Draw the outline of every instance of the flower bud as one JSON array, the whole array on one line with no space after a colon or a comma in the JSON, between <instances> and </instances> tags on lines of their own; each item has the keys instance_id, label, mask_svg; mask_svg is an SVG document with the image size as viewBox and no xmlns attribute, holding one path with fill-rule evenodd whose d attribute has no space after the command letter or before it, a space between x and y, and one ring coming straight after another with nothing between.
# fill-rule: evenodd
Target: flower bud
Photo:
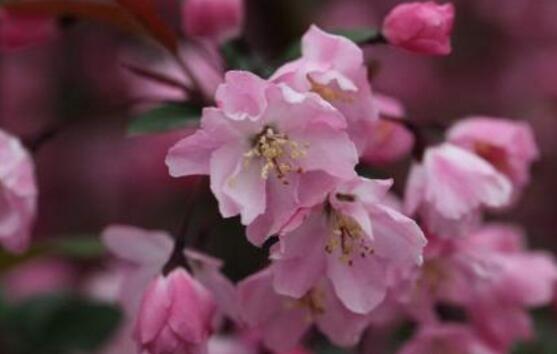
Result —
<instances>
[{"instance_id":1,"label":"flower bud","mask_svg":"<svg viewBox=\"0 0 557 354\"><path fill-rule=\"evenodd\" d=\"M167 354L171 353L190 354L204 353L212 330L212 320L215 313L216 307L211 294L185 270L180 267L165 276L161 275L150 284L145 292L136 323L135 335L140 347L140 352L146 354Z\"/></svg>"},{"instance_id":2,"label":"flower bud","mask_svg":"<svg viewBox=\"0 0 557 354\"><path fill-rule=\"evenodd\" d=\"M407 50L424 54L439 55L447 55L452 51L451 47L450 36L453 28L455 7L451 4L438 5L433 2L417 3L412 3L402 4L394 8L385 18L382 31L384 36L389 43Z\"/></svg>"},{"instance_id":3,"label":"flower bud","mask_svg":"<svg viewBox=\"0 0 557 354\"><path fill-rule=\"evenodd\" d=\"M21 48L30 45L42 42L53 36L56 31L55 22L51 19L46 17L25 15L26 16L12 14L4 9L0 9L0 50L12 50Z\"/></svg>"},{"instance_id":4,"label":"flower bud","mask_svg":"<svg viewBox=\"0 0 557 354\"><path fill-rule=\"evenodd\" d=\"M239 35L243 26L244 8L243 0L186 0L183 7L183 27L185 32L188 36L204 38L220 42L231 39Z\"/></svg>"}]
</instances>

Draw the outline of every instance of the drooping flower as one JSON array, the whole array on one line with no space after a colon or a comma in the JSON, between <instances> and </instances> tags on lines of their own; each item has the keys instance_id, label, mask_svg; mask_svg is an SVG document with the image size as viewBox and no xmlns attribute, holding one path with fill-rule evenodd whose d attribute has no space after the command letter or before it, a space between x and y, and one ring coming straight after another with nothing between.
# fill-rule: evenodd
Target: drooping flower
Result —
<instances>
[{"instance_id":1,"label":"drooping flower","mask_svg":"<svg viewBox=\"0 0 557 354\"><path fill-rule=\"evenodd\" d=\"M500 172L506 175L519 190L529 182L529 170L532 163L539 158L539 153L531 127L525 122L514 122L506 119L486 117L470 117L460 121L447 132L447 140L452 143L475 153L489 162Z\"/></svg>"},{"instance_id":2,"label":"drooping flower","mask_svg":"<svg viewBox=\"0 0 557 354\"><path fill-rule=\"evenodd\" d=\"M14 50L42 42L52 37L56 32L55 23L52 19L39 16L12 14L5 9L0 8L0 49L7 50Z\"/></svg>"},{"instance_id":3,"label":"drooping flower","mask_svg":"<svg viewBox=\"0 0 557 354\"><path fill-rule=\"evenodd\" d=\"M221 42L231 39L239 35L242 30L244 19L244 0L188 0L183 3L183 24L184 32L189 36Z\"/></svg>"},{"instance_id":4,"label":"drooping flower","mask_svg":"<svg viewBox=\"0 0 557 354\"><path fill-rule=\"evenodd\" d=\"M313 25L302 38L302 57L281 67L272 76L271 81L287 83L291 87L301 92L315 92L342 112L346 118L348 125L348 133L361 154L366 148L367 142L374 129L374 124L377 120L377 109L374 102L362 51L357 45L344 37L327 33Z\"/></svg>"},{"instance_id":5,"label":"drooping flower","mask_svg":"<svg viewBox=\"0 0 557 354\"><path fill-rule=\"evenodd\" d=\"M409 340L397 354L492 354L502 354L505 352L499 352L492 349L480 339L474 331L466 326L453 324L435 325L422 328L410 341Z\"/></svg>"},{"instance_id":6,"label":"drooping flower","mask_svg":"<svg viewBox=\"0 0 557 354\"><path fill-rule=\"evenodd\" d=\"M35 179L33 162L31 157L18 139L1 130L0 131L0 244L10 252L21 253L27 249L30 242L32 224L35 217L38 192Z\"/></svg>"},{"instance_id":7,"label":"drooping flower","mask_svg":"<svg viewBox=\"0 0 557 354\"><path fill-rule=\"evenodd\" d=\"M314 93L299 93L283 84L273 84L246 72L229 72L226 76L226 82L218 88L216 99L219 108L206 108L203 113L201 129L176 144L169 152L166 162L173 177L210 174L212 190L218 201L221 214L225 217L240 215L242 223L248 226L248 238L259 246L270 235L278 232L294 214L298 208L318 204L338 181L348 180L356 176L354 169L358 159L356 150L345 131L346 121L336 109Z\"/></svg>"},{"instance_id":8,"label":"drooping flower","mask_svg":"<svg viewBox=\"0 0 557 354\"><path fill-rule=\"evenodd\" d=\"M375 93L373 98L379 113L380 118L374 122L373 127L368 136L367 146L361 157L361 161L372 164L385 164L399 160L409 154L414 144L414 137L410 131L404 127L405 110L402 104L394 98ZM392 121L395 119L401 122Z\"/></svg>"},{"instance_id":9,"label":"drooping flower","mask_svg":"<svg viewBox=\"0 0 557 354\"><path fill-rule=\"evenodd\" d=\"M273 287L273 270L268 268L251 276L239 283L238 288L242 312L247 325L259 331L262 335L263 344L269 349L278 352L287 352L297 346L303 336L314 324L336 345L348 347L355 345L359 340L363 332L369 323L368 316L359 315L349 311L338 299L328 280L324 279L307 292L304 296L298 299L277 294Z\"/></svg>"},{"instance_id":10,"label":"drooping flower","mask_svg":"<svg viewBox=\"0 0 557 354\"><path fill-rule=\"evenodd\" d=\"M405 198L405 208L407 213L411 215L419 215L423 224L428 231L438 236L449 237L458 236L470 231L478 224L482 208L487 207L496 208L508 205L511 200L512 186L509 180L486 161L469 151L448 143L426 149L422 162L413 165L408 179Z\"/></svg>"},{"instance_id":11,"label":"drooping flower","mask_svg":"<svg viewBox=\"0 0 557 354\"><path fill-rule=\"evenodd\" d=\"M451 51L451 35L453 28L455 11L454 6L450 3L442 5L430 1L428 2L422 2L404 3L397 6L388 14L383 23L382 32L389 43L407 50L419 53L437 55L448 55Z\"/></svg>"},{"instance_id":12,"label":"drooping flower","mask_svg":"<svg viewBox=\"0 0 557 354\"><path fill-rule=\"evenodd\" d=\"M331 194L326 202L306 212L307 216L297 228L280 236L281 243L274 251L272 257L275 261L274 270L274 286L279 293L301 299L324 276L329 279L338 298L350 311L361 314L368 314L383 301L389 288L399 274L408 272L421 263L421 252L426 242L423 234L414 221L382 203L392 181L376 181L359 178L340 186Z\"/></svg>"},{"instance_id":13,"label":"drooping flower","mask_svg":"<svg viewBox=\"0 0 557 354\"><path fill-rule=\"evenodd\" d=\"M166 354L170 353L199 354L206 353L208 340L212 332L212 323L216 308L214 301L210 292L206 289L183 268L177 268L167 275L161 275L151 282L144 295L136 323L135 335L142 353L151 354Z\"/></svg>"}]
</instances>

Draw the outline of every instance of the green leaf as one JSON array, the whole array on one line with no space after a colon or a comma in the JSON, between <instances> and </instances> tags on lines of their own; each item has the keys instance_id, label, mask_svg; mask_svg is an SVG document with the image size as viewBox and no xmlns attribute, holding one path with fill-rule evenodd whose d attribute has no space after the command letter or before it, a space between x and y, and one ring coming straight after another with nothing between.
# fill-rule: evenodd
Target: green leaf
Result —
<instances>
[{"instance_id":1,"label":"green leaf","mask_svg":"<svg viewBox=\"0 0 557 354\"><path fill-rule=\"evenodd\" d=\"M36 297L3 311L0 318L3 333L7 341L6 345L10 348L9 352L20 354L30 354L34 353L49 354L63 354L79 352L91 352L98 349L109 340L119 325L122 316L119 310L115 307L70 295L59 295L53 295Z\"/></svg>"},{"instance_id":2,"label":"green leaf","mask_svg":"<svg viewBox=\"0 0 557 354\"><path fill-rule=\"evenodd\" d=\"M184 104L170 103L152 109L142 114L131 122L131 123L128 127L128 133L134 135L150 133L164 132L185 127L189 121L199 119L201 112L200 108Z\"/></svg>"},{"instance_id":3,"label":"green leaf","mask_svg":"<svg viewBox=\"0 0 557 354\"><path fill-rule=\"evenodd\" d=\"M358 44L361 44L378 39L381 35L379 31L375 29L369 28L360 28L362 29L336 30L332 31L332 33L345 37Z\"/></svg>"},{"instance_id":4,"label":"green leaf","mask_svg":"<svg viewBox=\"0 0 557 354\"><path fill-rule=\"evenodd\" d=\"M84 260L95 259L101 257L105 254L105 249L99 238L94 236L81 235L79 236L73 236L62 239L49 242L47 246L50 252L48 253L58 254L65 257L77 260Z\"/></svg>"}]
</instances>

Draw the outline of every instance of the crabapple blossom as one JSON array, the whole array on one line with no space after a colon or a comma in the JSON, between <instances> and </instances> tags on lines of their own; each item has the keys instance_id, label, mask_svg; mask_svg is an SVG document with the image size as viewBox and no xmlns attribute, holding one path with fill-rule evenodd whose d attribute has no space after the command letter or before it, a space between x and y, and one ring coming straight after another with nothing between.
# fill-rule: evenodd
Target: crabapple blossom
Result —
<instances>
[{"instance_id":1,"label":"crabapple blossom","mask_svg":"<svg viewBox=\"0 0 557 354\"><path fill-rule=\"evenodd\" d=\"M410 153L414 144L415 138L408 129L404 127L405 111L404 107L399 101L394 98L375 93L373 98L379 113L380 118L373 123L373 128L368 136L367 147L363 153L361 158L363 162L380 165L399 160ZM400 123L392 120L393 118L400 120Z\"/></svg>"},{"instance_id":2,"label":"crabapple blossom","mask_svg":"<svg viewBox=\"0 0 557 354\"><path fill-rule=\"evenodd\" d=\"M212 322L216 307L211 294L183 268L178 268L165 275L159 275L148 287L144 295L138 315L136 324L135 335L143 354L166 354L170 353L199 354L206 353L208 339L212 332Z\"/></svg>"},{"instance_id":3,"label":"crabapple blossom","mask_svg":"<svg viewBox=\"0 0 557 354\"><path fill-rule=\"evenodd\" d=\"M465 326L452 324L450 325L435 325L423 328L407 343L403 347L397 354L491 354L502 354L505 353L493 350L486 344L481 341L473 330Z\"/></svg>"},{"instance_id":4,"label":"crabapple blossom","mask_svg":"<svg viewBox=\"0 0 557 354\"><path fill-rule=\"evenodd\" d=\"M200 129L194 134L185 138L170 149L166 160L171 176L210 175L211 189L218 201L221 214L225 217L240 215L242 223L248 226L248 239L259 246L270 235L279 231L295 213L298 208L317 204L338 181L353 179L356 175L354 168L358 160L356 150L345 131L346 122L343 116L331 105L314 93L299 93L284 84L273 84L247 72L234 71L227 74L225 83L218 88L216 98L218 107L204 109Z\"/></svg>"},{"instance_id":5,"label":"crabapple blossom","mask_svg":"<svg viewBox=\"0 0 557 354\"><path fill-rule=\"evenodd\" d=\"M506 175L519 190L529 182L529 170L532 163L539 158L539 153L531 127L525 122L515 122L506 119L486 117L471 117L458 121L447 133L447 140L452 143L475 153L491 163L498 171Z\"/></svg>"},{"instance_id":6,"label":"crabapple blossom","mask_svg":"<svg viewBox=\"0 0 557 354\"><path fill-rule=\"evenodd\" d=\"M334 35L325 32L313 25L302 38L302 57L283 66L274 73L271 80L284 83L301 92L315 92L333 105L345 115L348 125L348 133L361 154L366 148L368 139L374 130L374 124L377 120L377 107L375 106L369 81L367 68L364 64L363 52L356 44L342 36Z\"/></svg>"},{"instance_id":7,"label":"crabapple blossom","mask_svg":"<svg viewBox=\"0 0 557 354\"><path fill-rule=\"evenodd\" d=\"M32 226L35 216L38 193L34 173L34 164L32 158L17 138L0 129L0 243L6 250L16 253L22 253L29 247Z\"/></svg>"},{"instance_id":8,"label":"crabapple blossom","mask_svg":"<svg viewBox=\"0 0 557 354\"><path fill-rule=\"evenodd\" d=\"M422 2L404 3L397 6L388 14L383 23L382 32L387 41L391 44L413 52L436 55L446 55L451 53L451 35L453 28L455 11L454 7L451 3L440 5L432 1L427 2Z\"/></svg>"},{"instance_id":9,"label":"crabapple blossom","mask_svg":"<svg viewBox=\"0 0 557 354\"><path fill-rule=\"evenodd\" d=\"M442 237L454 237L470 231L477 225L481 217L480 213L483 207L499 208L510 204L512 193L512 186L508 178L499 172L488 162L463 148L447 143L426 149L422 163L415 163L412 167L408 178L405 196L405 211L412 216L418 214L427 231Z\"/></svg>"},{"instance_id":10,"label":"crabapple blossom","mask_svg":"<svg viewBox=\"0 0 557 354\"><path fill-rule=\"evenodd\" d=\"M421 254L426 242L423 234L414 221L382 203L392 182L358 178L339 186L331 195L326 202L306 212L307 216L300 226L280 236L281 243L272 254L274 261L274 286L279 293L301 299L324 275L330 280L335 293L346 308L355 313L367 314L382 302L390 285L392 274L408 272L421 263Z\"/></svg>"},{"instance_id":11,"label":"crabapple blossom","mask_svg":"<svg viewBox=\"0 0 557 354\"><path fill-rule=\"evenodd\" d=\"M277 352L287 352L296 347L302 337L310 328L314 324L334 343L341 346L352 346L357 343L362 333L369 323L368 317L351 312L339 301L330 283L326 279L322 279L302 297L298 299L285 296L276 293L273 286L273 271L270 267L247 278L238 284L238 288L241 307L246 324L262 333L263 344L268 348Z\"/></svg>"},{"instance_id":12,"label":"crabapple blossom","mask_svg":"<svg viewBox=\"0 0 557 354\"><path fill-rule=\"evenodd\" d=\"M244 0L185 0L183 6L183 28L186 35L206 39L215 40L221 42L238 36L242 31L244 16Z\"/></svg>"},{"instance_id":13,"label":"crabapple blossom","mask_svg":"<svg viewBox=\"0 0 557 354\"><path fill-rule=\"evenodd\" d=\"M31 45L43 42L55 35L56 31L55 23L53 19L39 16L14 14L7 10L0 8L0 50L13 50L22 48Z\"/></svg>"}]
</instances>

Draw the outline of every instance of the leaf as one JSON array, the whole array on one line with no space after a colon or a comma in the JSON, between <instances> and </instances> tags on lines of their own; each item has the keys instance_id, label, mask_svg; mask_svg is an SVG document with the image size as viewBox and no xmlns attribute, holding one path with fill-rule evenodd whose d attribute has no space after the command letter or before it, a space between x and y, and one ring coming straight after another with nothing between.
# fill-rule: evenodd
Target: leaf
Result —
<instances>
[{"instance_id":1,"label":"leaf","mask_svg":"<svg viewBox=\"0 0 557 354\"><path fill-rule=\"evenodd\" d=\"M132 122L128 128L128 133L133 135L159 132L163 132L185 127L188 122L199 118L201 114L200 108L184 104L172 103L157 107L141 115Z\"/></svg>"},{"instance_id":2,"label":"leaf","mask_svg":"<svg viewBox=\"0 0 557 354\"><path fill-rule=\"evenodd\" d=\"M6 337L7 345L12 353L23 354L39 353L44 354L62 354L80 352L90 352L99 349L113 335L119 324L122 317L120 312L116 307L71 295L56 294L52 295L35 297L12 307L4 308L0 317L3 333Z\"/></svg>"},{"instance_id":3,"label":"leaf","mask_svg":"<svg viewBox=\"0 0 557 354\"><path fill-rule=\"evenodd\" d=\"M361 44L372 41L377 40L381 38L381 34L378 30L370 28L363 28L359 29L351 29L347 30L341 29L332 31L333 34L339 35L351 40L357 44Z\"/></svg>"},{"instance_id":4,"label":"leaf","mask_svg":"<svg viewBox=\"0 0 557 354\"><path fill-rule=\"evenodd\" d=\"M73 236L58 240L49 242L47 246L51 254L56 254L76 260L85 260L96 259L103 256L105 253L105 248L98 237L82 235L84 236Z\"/></svg>"},{"instance_id":5,"label":"leaf","mask_svg":"<svg viewBox=\"0 0 557 354\"><path fill-rule=\"evenodd\" d=\"M178 45L178 40L176 35L172 30L160 17L157 13L157 9L153 0L116 0L118 4L119 4L130 12L145 28L149 33L165 47L175 54L177 53Z\"/></svg>"}]
</instances>

